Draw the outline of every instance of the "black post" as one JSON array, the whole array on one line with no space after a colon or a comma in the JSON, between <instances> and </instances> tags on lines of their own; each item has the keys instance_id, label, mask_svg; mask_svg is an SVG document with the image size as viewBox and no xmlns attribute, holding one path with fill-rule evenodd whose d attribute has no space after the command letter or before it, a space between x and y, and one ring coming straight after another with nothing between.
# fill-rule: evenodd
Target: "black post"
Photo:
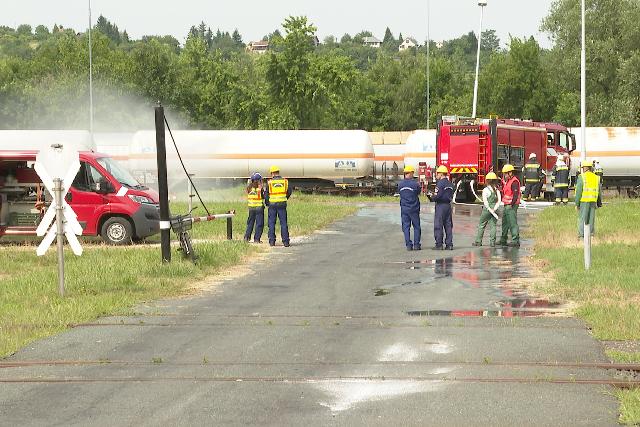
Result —
<instances>
[{"instance_id":1,"label":"black post","mask_svg":"<svg viewBox=\"0 0 640 427\"><path fill-rule=\"evenodd\" d=\"M232 218L230 217L226 219L227 223L227 238L228 240L232 240L233 239L232 230ZM232 213L230 212L229 212L227 213Z\"/></svg>"},{"instance_id":2,"label":"black post","mask_svg":"<svg viewBox=\"0 0 640 427\"><path fill-rule=\"evenodd\" d=\"M159 102L155 110L156 143L157 153L158 181L160 211L160 223L161 243L162 263L169 263L171 260L170 237L170 218L168 196L167 170L165 137L165 133L164 110Z\"/></svg>"}]
</instances>

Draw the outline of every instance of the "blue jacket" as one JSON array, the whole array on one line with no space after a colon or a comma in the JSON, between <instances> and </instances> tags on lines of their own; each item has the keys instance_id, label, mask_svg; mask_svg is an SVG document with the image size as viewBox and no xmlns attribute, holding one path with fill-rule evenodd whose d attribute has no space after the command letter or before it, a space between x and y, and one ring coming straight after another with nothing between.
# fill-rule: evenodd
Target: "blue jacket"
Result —
<instances>
[{"instance_id":1,"label":"blue jacket","mask_svg":"<svg viewBox=\"0 0 640 427\"><path fill-rule=\"evenodd\" d=\"M434 195L431 200L436 203L451 203L453 199L454 195L454 188L452 184L447 177L440 179L437 183Z\"/></svg>"},{"instance_id":2,"label":"blue jacket","mask_svg":"<svg viewBox=\"0 0 640 427\"><path fill-rule=\"evenodd\" d=\"M420 211L420 206L419 195L422 189L416 179L404 179L399 182L398 187L398 192L400 196L400 205L402 210L410 212L415 211Z\"/></svg>"}]
</instances>

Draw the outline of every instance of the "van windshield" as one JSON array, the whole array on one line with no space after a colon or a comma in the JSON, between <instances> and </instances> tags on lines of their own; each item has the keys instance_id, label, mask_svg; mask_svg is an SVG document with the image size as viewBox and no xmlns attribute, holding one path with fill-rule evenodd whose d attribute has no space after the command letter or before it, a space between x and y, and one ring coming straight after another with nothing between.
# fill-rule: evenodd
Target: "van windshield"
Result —
<instances>
[{"instance_id":1,"label":"van windshield","mask_svg":"<svg viewBox=\"0 0 640 427\"><path fill-rule=\"evenodd\" d=\"M141 189L146 188L140 184L132 175L116 162L112 159L108 157L97 158L98 163L107 171L121 184L127 187L137 189Z\"/></svg>"}]
</instances>

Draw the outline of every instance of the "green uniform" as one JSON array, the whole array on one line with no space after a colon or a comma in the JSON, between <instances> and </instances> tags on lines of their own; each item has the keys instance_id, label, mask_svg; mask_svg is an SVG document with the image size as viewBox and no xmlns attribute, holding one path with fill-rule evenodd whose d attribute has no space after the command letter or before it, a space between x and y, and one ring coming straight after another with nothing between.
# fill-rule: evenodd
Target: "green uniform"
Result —
<instances>
[{"instance_id":1,"label":"green uniform","mask_svg":"<svg viewBox=\"0 0 640 427\"><path fill-rule=\"evenodd\" d=\"M491 212L484 205L480 218L477 230L475 242L478 244L482 243L484 232L487 225L489 225L490 241L491 246L495 246L496 238L496 234L497 218L493 216ZM487 199L488 206L494 207L498 200L498 191L492 188Z\"/></svg>"},{"instance_id":2,"label":"green uniform","mask_svg":"<svg viewBox=\"0 0 640 427\"><path fill-rule=\"evenodd\" d=\"M504 207L504 212L502 218L502 229L501 244L505 245L507 243L509 230L511 232L512 240L513 244L519 244L519 227L517 221L517 212L518 206L506 205Z\"/></svg>"},{"instance_id":3,"label":"green uniform","mask_svg":"<svg viewBox=\"0 0 640 427\"><path fill-rule=\"evenodd\" d=\"M584 228L585 224L589 224L591 236L595 233L595 214L596 208L601 206L600 183L600 178L590 170L579 175L576 184L575 199L575 203L579 210L579 214L577 222L578 234L580 238L584 237Z\"/></svg>"}]
</instances>

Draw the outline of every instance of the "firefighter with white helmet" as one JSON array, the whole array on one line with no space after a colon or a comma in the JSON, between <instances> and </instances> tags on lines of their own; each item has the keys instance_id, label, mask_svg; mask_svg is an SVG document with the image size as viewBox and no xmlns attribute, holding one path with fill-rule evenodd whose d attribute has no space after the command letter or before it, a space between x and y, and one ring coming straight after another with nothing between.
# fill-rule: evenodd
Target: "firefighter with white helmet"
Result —
<instances>
[{"instance_id":1,"label":"firefighter with white helmet","mask_svg":"<svg viewBox=\"0 0 640 427\"><path fill-rule=\"evenodd\" d=\"M602 206L601 193L601 178L593 172L593 161L582 161L581 166L582 172L576 181L575 200L576 210L579 210L578 223L578 234L579 238L584 238L584 226L589 225L591 236L595 231L595 213L597 208Z\"/></svg>"},{"instance_id":2,"label":"firefighter with white helmet","mask_svg":"<svg viewBox=\"0 0 640 427\"><path fill-rule=\"evenodd\" d=\"M566 205L568 203L569 181L569 177L570 173L569 168L565 163L562 156L558 156L556 164L552 171L552 179L555 195L555 205L562 203Z\"/></svg>"},{"instance_id":3,"label":"firefighter with white helmet","mask_svg":"<svg viewBox=\"0 0 640 427\"><path fill-rule=\"evenodd\" d=\"M264 191L262 183L262 178L261 174L256 172L257 173L252 174L247 183L247 189L248 213L247 226L244 237L245 241L249 242L255 226L254 241L256 243L261 243L261 238L264 227Z\"/></svg>"},{"instance_id":4,"label":"firefighter with white helmet","mask_svg":"<svg viewBox=\"0 0 640 427\"><path fill-rule=\"evenodd\" d=\"M408 251L421 250L420 204L419 195L421 191L421 185L414 179L415 167L408 165L404 167L404 179L399 182L398 187L398 193L400 196L401 218L402 226L406 247ZM414 238L412 242L411 235L411 227L413 227Z\"/></svg>"},{"instance_id":5,"label":"firefighter with white helmet","mask_svg":"<svg viewBox=\"0 0 640 427\"><path fill-rule=\"evenodd\" d=\"M453 185L447 176L449 171L446 166L440 165L436 170L436 176L437 182L435 192L431 197L431 201L435 202L434 227L434 233L435 243L434 250L442 250L444 245L444 249L449 250L453 250L453 228L451 203L454 198L454 189Z\"/></svg>"},{"instance_id":6,"label":"firefighter with white helmet","mask_svg":"<svg viewBox=\"0 0 640 427\"><path fill-rule=\"evenodd\" d=\"M510 164L505 164L502 170L503 175L502 182L502 201L504 205L504 211L502 221L502 233L500 245L507 246L508 236L509 232L511 233L512 241L508 246L520 247L519 228L517 221L517 211L520 201L520 181L514 173L514 167Z\"/></svg>"},{"instance_id":7,"label":"firefighter with white helmet","mask_svg":"<svg viewBox=\"0 0 640 427\"><path fill-rule=\"evenodd\" d=\"M482 193L483 208L477 229L476 238L472 246L482 246L483 237L486 226L489 225L490 239L490 246L495 248L496 240L496 232L498 216L498 211L501 201L501 195L497 188L497 184L499 179L494 172L490 172L485 176L486 185Z\"/></svg>"}]
</instances>

